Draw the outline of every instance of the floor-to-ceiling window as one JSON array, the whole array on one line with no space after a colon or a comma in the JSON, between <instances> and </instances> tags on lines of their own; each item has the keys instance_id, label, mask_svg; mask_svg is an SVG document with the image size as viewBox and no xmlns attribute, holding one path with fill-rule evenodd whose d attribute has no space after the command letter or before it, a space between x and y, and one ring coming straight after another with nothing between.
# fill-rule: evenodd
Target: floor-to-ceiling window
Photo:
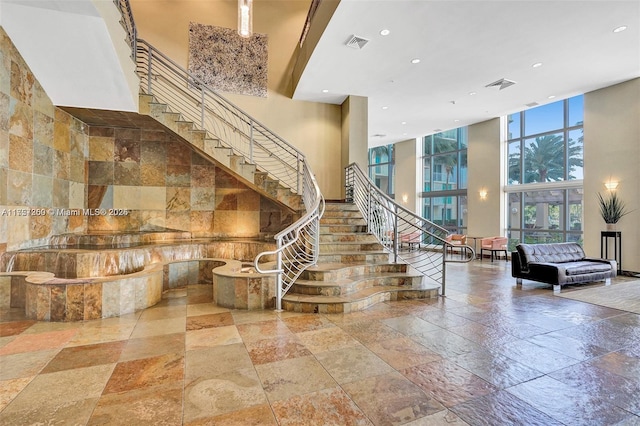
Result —
<instances>
[{"instance_id":1,"label":"floor-to-ceiling window","mask_svg":"<svg viewBox=\"0 0 640 426\"><path fill-rule=\"evenodd\" d=\"M582 241L583 207L583 95L508 115L507 162L508 166L506 191L508 196L507 229L511 250L518 242L535 243L566 241Z\"/></svg>"},{"instance_id":2,"label":"floor-to-ceiling window","mask_svg":"<svg viewBox=\"0 0 640 426\"><path fill-rule=\"evenodd\" d=\"M422 213L423 217L448 229L453 232L464 233L467 225L467 128L463 127L423 137L423 189L420 195L422 199Z\"/></svg>"},{"instance_id":3,"label":"floor-to-ceiling window","mask_svg":"<svg viewBox=\"0 0 640 426\"><path fill-rule=\"evenodd\" d=\"M379 189L392 198L394 198L395 189L394 180L394 172L395 159L394 146L392 145L386 145L384 146L380 146L369 149L369 177Z\"/></svg>"}]
</instances>

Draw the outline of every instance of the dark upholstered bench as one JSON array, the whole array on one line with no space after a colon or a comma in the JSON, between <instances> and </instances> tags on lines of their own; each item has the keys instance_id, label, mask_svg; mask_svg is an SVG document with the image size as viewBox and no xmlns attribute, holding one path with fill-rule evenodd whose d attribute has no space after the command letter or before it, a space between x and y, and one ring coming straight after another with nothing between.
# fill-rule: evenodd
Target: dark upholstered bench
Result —
<instances>
[{"instance_id":1,"label":"dark upholstered bench","mask_svg":"<svg viewBox=\"0 0 640 426\"><path fill-rule=\"evenodd\" d=\"M517 244L515 252L512 253L512 276L516 278L518 286L522 286L522 279L526 279L545 283L553 285L554 292L559 292L562 285L598 281L603 280L610 285L610 278L615 277L617 273L617 264L615 260L588 258L579 244L571 242L564 243L532 244Z\"/></svg>"}]
</instances>

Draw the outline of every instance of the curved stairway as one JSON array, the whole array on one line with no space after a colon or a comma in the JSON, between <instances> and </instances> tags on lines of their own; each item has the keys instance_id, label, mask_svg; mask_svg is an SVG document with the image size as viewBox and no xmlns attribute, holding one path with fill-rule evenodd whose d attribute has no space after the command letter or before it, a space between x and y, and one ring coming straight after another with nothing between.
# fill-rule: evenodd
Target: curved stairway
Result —
<instances>
[{"instance_id":1,"label":"curved stairway","mask_svg":"<svg viewBox=\"0 0 640 426\"><path fill-rule=\"evenodd\" d=\"M148 115L178 136L204 157L215 162L226 170L231 172L246 184L264 195L296 212L300 211L302 207L301 196L281 184L278 180L271 178L267 172L259 170L256 165L249 162L244 156L234 152L232 148L227 147L218 139L214 138L206 131L198 128L196 124L183 118L181 113L173 112L169 105L157 101L154 96L146 94L139 94L140 115Z\"/></svg>"},{"instance_id":2,"label":"curved stairway","mask_svg":"<svg viewBox=\"0 0 640 426\"><path fill-rule=\"evenodd\" d=\"M366 223L355 204L341 203L327 203L325 211L320 223L320 252L318 264L307 269L295 283L283 298L282 308L288 311L326 313L347 313L365 309L377 303L392 300L434 298L438 297L439 286L431 283L423 283L423 276L404 263L391 263L389 254L372 234L366 233Z\"/></svg>"}]
</instances>

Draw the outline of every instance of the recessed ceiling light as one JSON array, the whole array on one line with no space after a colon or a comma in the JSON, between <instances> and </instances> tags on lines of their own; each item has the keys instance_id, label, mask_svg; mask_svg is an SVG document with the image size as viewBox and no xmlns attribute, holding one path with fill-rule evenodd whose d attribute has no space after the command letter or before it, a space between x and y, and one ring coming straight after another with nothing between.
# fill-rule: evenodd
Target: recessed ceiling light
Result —
<instances>
[{"instance_id":1,"label":"recessed ceiling light","mask_svg":"<svg viewBox=\"0 0 640 426\"><path fill-rule=\"evenodd\" d=\"M539 62L532 64L532 66L533 68L537 68L542 66L542 63L540 62Z\"/></svg>"},{"instance_id":2,"label":"recessed ceiling light","mask_svg":"<svg viewBox=\"0 0 640 426\"><path fill-rule=\"evenodd\" d=\"M613 31L614 33L618 33L623 31L627 29L627 26L623 26L625 25L617 27Z\"/></svg>"},{"instance_id":3,"label":"recessed ceiling light","mask_svg":"<svg viewBox=\"0 0 640 426\"><path fill-rule=\"evenodd\" d=\"M386 29L384 29L380 31L380 35L385 36L389 35L390 34L390 30Z\"/></svg>"},{"instance_id":4,"label":"recessed ceiling light","mask_svg":"<svg viewBox=\"0 0 640 426\"><path fill-rule=\"evenodd\" d=\"M408 122L404 121L400 123L403 125L406 125L407 123Z\"/></svg>"},{"instance_id":5,"label":"recessed ceiling light","mask_svg":"<svg viewBox=\"0 0 640 426\"><path fill-rule=\"evenodd\" d=\"M403 136L406 136L407 134L408 133L403 133Z\"/></svg>"},{"instance_id":6,"label":"recessed ceiling light","mask_svg":"<svg viewBox=\"0 0 640 426\"><path fill-rule=\"evenodd\" d=\"M419 58L415 58L411 60L412 65L413 64L416 64L420 63L420 59Z\"/></svg>"},{"instance_id":7,"label":"recessed ceiling light","mask_svg":"<svg viewBox=\"0 0 640 426\"><path fill-rule=\"evenodd\" d=\"M454 122L458 122L461 120L457 119L454 119Z\"/></svg>"},{"instance_id":8,"label":"recessed ceiling light","mask_svg":"<svg viewBox=\"0 0 640 426\"><path fill-rule=\"evenodd\" d=\"M330 91L328 89L324 89L323 88L322 93L327 93Z\"/></svg>"},{"instance_id":9,"label":"recessed ceiling light","mask_svg":"<svg viewBox=\"0 0 640 426\"><path fill-rule=\"evenodd\" d=\"M553 99L557 96L553 95L551 95L547 97L549 98L547 99Z\"/></svg>"},{"instance_id":10,"label":"recessed ceiling light","mask_svg":"<svg viewBox=\"0 0 640 426\"><path fill-rule=\"evenodd\" d=\"M384 110L387 110L388 108L388 106L382 106L383 111Z\"/></svg>"},{"instance_id":11,"label":"recessed ceiling light","mask_svg":"<svg viewBox=\"0 0 640 426\"><path fill-rule=\"evenodd\" d=\"M470 92L469 95L472 96L476 95L476 92Z\"/></svg>"}]
</instances>

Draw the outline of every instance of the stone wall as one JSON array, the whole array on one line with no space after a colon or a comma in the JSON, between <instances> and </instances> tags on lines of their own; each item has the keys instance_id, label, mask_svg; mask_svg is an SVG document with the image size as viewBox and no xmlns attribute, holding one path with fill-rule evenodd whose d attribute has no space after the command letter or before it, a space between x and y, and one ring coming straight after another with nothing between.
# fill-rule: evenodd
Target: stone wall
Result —
<instances>
[{"instance_id":1,"label":"stone wall","mask_svg":"<svg viewBox=\"0 0 640 426\"><path fill-rule=\"evenodd\" d=\"M285 209L245 185L235 177L193 151L189 146L167 131L152 129L136 129L91 126L89 132L88 183L88 208L94 211L112 213L92 215L88 219L88 231L142 231L170 229L191 232L193 236L221 238L257 237L263 233L275 233L292 222L292 215Z\"/></svg>"},{"instance_id":2,"label":"stone wall","mask_svg":"<svg viewBox=\"0 0 640 426\"><path fill-rule=\"evenodd\" d=\"M85 198L85 155L88 145L88 126L54 106L2 28L0 28L0 253L9 250L43 244L50 235L71 232L85 232L86 222L83 217L48 214L48 209L71 209L83 207Z\"/></svg>"}]
</instances>

